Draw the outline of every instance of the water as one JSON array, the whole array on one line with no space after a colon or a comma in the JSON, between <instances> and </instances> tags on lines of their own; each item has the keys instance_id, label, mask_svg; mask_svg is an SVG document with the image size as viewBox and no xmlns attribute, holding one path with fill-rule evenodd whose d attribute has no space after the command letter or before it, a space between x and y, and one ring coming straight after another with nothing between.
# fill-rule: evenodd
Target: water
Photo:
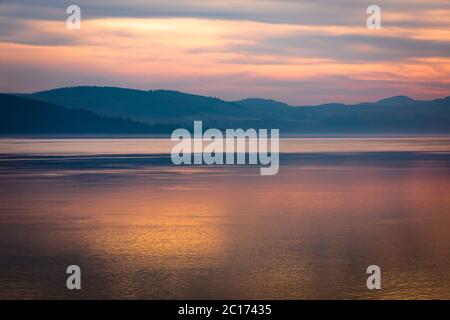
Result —
<instances>
[{"instance_id":1,"label":"water","mask_svg":"<svg viewBox=\"0 0 450 320\"><path fill-rule=\"evenodd\" d=\"M280 172L275 176L260 176L258 166L172 166L169 155L171 142L159 139L4 139L0 141L0 297L10 299L55 298L232 299L419 299L450 299L450 139L444 138L404 138L334 138L283 139ZM66 290L66 266L78 264L82 270L82 290L77 292ZM374 263L382 269L382 291L369 291L366 287L366 268Z\"/></svg>"}]
</instances>

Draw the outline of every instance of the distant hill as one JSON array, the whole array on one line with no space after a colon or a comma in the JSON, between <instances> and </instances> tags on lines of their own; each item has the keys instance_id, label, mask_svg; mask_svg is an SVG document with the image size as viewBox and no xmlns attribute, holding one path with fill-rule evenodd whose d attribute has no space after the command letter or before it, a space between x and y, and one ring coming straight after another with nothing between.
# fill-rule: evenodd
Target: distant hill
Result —
<instances>
[{"instance_id":1,"label":"distant hill","mask_svg":"<svg viewBox=\"0 0 450 320\"><path fill-rule=\"evenodd\" d=\"M450 133L450 97L428 101L420 101L404 96L393 97L370 103L368 102L352 105L332 103L315 106L294 107L278 101L254 98L228 102L214 97L207 97L174 91L160 90L147 91L109 87L88 87L63 88L39 92L22 96L63 106L72 109L85 109L103 116L124 118L168 128L178 126L191 127L194 120L204 120L205 127L230 128L280 128L282 133L325 134L435 134Z\"/></svg>"},{"instance_id":2,"label":"distant hill","mask_svg":"<svg viewBox=\"0 0 450 320\"><path fill-rule=\"evenodd\" d=\"M275 111L282 109L286 111L293 106L291 106L285 103L270 99L251 98L247 98L247 99L240 100L238 101L234 101L234 103L247 107L252 108L258 108L258 110Z\"/></svg>"},{"instance_id":3,"label":"distant hill","mask_svg":"<svg viewBox=\"0 0 450 320\"><path fill-rule=\"evenodd\" d=\"M109 87L75 87L57 89L36 93L29 96L31 98L57 104L70 108L78 108L92 111L103 115L128 117L133 119L150 123L180 122L189 123L200 117L205 120L219 118L223 121L246 117L246 112L241 105L226 102L217 98L188 94L175 91L160 90L152 91L147 91Z\"/></svg>"},{"instance_id":4,"label":"distant hill","mask_svg":"<svg viewBox=\"0 0 450 320\"><path fill-rule=\"evenodd\" d=\"M417 101L407 96L396 96L392 97L380 100L375 103L379 105L390 106L397 106L412 105L416 103Z\"/></svg>"},{"instance_id":5,"label":"distant hill","mask_svg":"<svg viewBox=\"0 0 450 320\"><path fill-rule=\"evenodd\" d=\"M68 109L46 102L39 101L7 94L0 94L0 134L132 134L157 133L166 132L172 128L165 126L151 126L146 124L124 119L100 116L86 110Z\"/></svg>"}]
</instances>

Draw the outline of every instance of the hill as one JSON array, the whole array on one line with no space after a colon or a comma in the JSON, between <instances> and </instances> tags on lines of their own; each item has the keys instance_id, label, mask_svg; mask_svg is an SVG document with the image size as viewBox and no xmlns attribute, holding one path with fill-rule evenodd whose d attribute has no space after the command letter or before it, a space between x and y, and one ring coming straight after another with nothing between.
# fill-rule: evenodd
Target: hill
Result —
<instances>
[{"instance_id":1,"label":"hill","mask_svg":"<svg viewBox=\"0 0 450 320\"><path fill-rule=\"evenodd\" d=\"M49 103L7 94L0 94L0 134L130 134L157 133L166 132L172 128L165 126L150 126L146 124L120 118L116 118L101 116L97 115L90 111L74 109L67 109L63 107Z\"/></svg>"},{"instance_id":2,"label":"hill","mask_svg":"<svg viewBox=\"0 0 450 320\"><path fill-rule=\"evenodd\" d=\"M85 109L103 116L128 118L132 120L154 125L173 127L179 125L190 128L194 120L204 120L205 127L230 128L279 128L282 133L323 134L437 134L450 133L450 97L422 102L405 96L392 97L371 103L367 102L353 105L334 103L312 106L295 107L278 101L254 98L237 101L226 101L213 97L207 97L174 91L160 90L147 91L109 87L74 87L57 89L25 95L30 98L60 105L69 108Z\"/></svg>"}]
</instances>

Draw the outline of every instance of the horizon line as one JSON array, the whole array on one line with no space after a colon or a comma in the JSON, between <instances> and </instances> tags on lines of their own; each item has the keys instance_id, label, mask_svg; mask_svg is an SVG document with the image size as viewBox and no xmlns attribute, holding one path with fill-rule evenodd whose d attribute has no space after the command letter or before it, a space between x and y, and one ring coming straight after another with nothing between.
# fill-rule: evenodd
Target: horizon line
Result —
<instances>
[{"instance_id":1,"label":"horizon line","mask_svg":"<svg viewBox=\"0 0 450 320\"><path fill-rule=\"evenodd\" d=\"M262 100L285 104L290 107L300 107L321 106L331 104L356 105L365 104L374 104L384 100L387 100L395 98L407 98L417 102L423 102L439 100L450 98L450 94L445 96L437 97L427 100L417 99L408 95L399 94L382 98L375 101L363 101L355 103L349 103L333 101L318 104L306 105L293 105L283 101L272 98L250 97L246 97L236 100L226 100L220 97L212 95L201 95L203 94L189 92L172 89L142 89L136 88L105 85L72 85L74 86L56 87L49 89L27 92L0 92L0 94L25 95L30 95L64 89L85 88L106 88L127 90L145 92L156 92L161 91L172 92L208 98L217 99L225 102L232 103L248 100Z\"/></svg>"}]
</instances>

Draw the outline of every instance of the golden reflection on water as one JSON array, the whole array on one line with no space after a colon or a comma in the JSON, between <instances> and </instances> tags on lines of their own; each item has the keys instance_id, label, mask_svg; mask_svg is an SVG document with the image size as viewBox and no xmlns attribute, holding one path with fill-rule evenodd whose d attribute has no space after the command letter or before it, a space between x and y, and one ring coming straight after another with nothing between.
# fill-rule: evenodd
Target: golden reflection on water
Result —
<instances>
[{"instance_id":1,"label":"golden reflection on water","mask_svg":"<svg viewBox=\"0 0 450 320\"><path fill-rule=\"evenodd\" d=\"M117 255L146 255L154 257L175 257L180 254L198 257L214 255L220 252L226 238L221 228L220 217L223 207L203 195L187 192L179 197L168 197L167 193L156 196L148 196L152 190L142 190L116 194L105 193L96 195L97 198L89 203L101 216L97 218L96 224L107 225L107 229L95 234L88 240L92 250ZM117 201L110 201L111 197L121 200Z\"/></svg>"}]
</instances>

